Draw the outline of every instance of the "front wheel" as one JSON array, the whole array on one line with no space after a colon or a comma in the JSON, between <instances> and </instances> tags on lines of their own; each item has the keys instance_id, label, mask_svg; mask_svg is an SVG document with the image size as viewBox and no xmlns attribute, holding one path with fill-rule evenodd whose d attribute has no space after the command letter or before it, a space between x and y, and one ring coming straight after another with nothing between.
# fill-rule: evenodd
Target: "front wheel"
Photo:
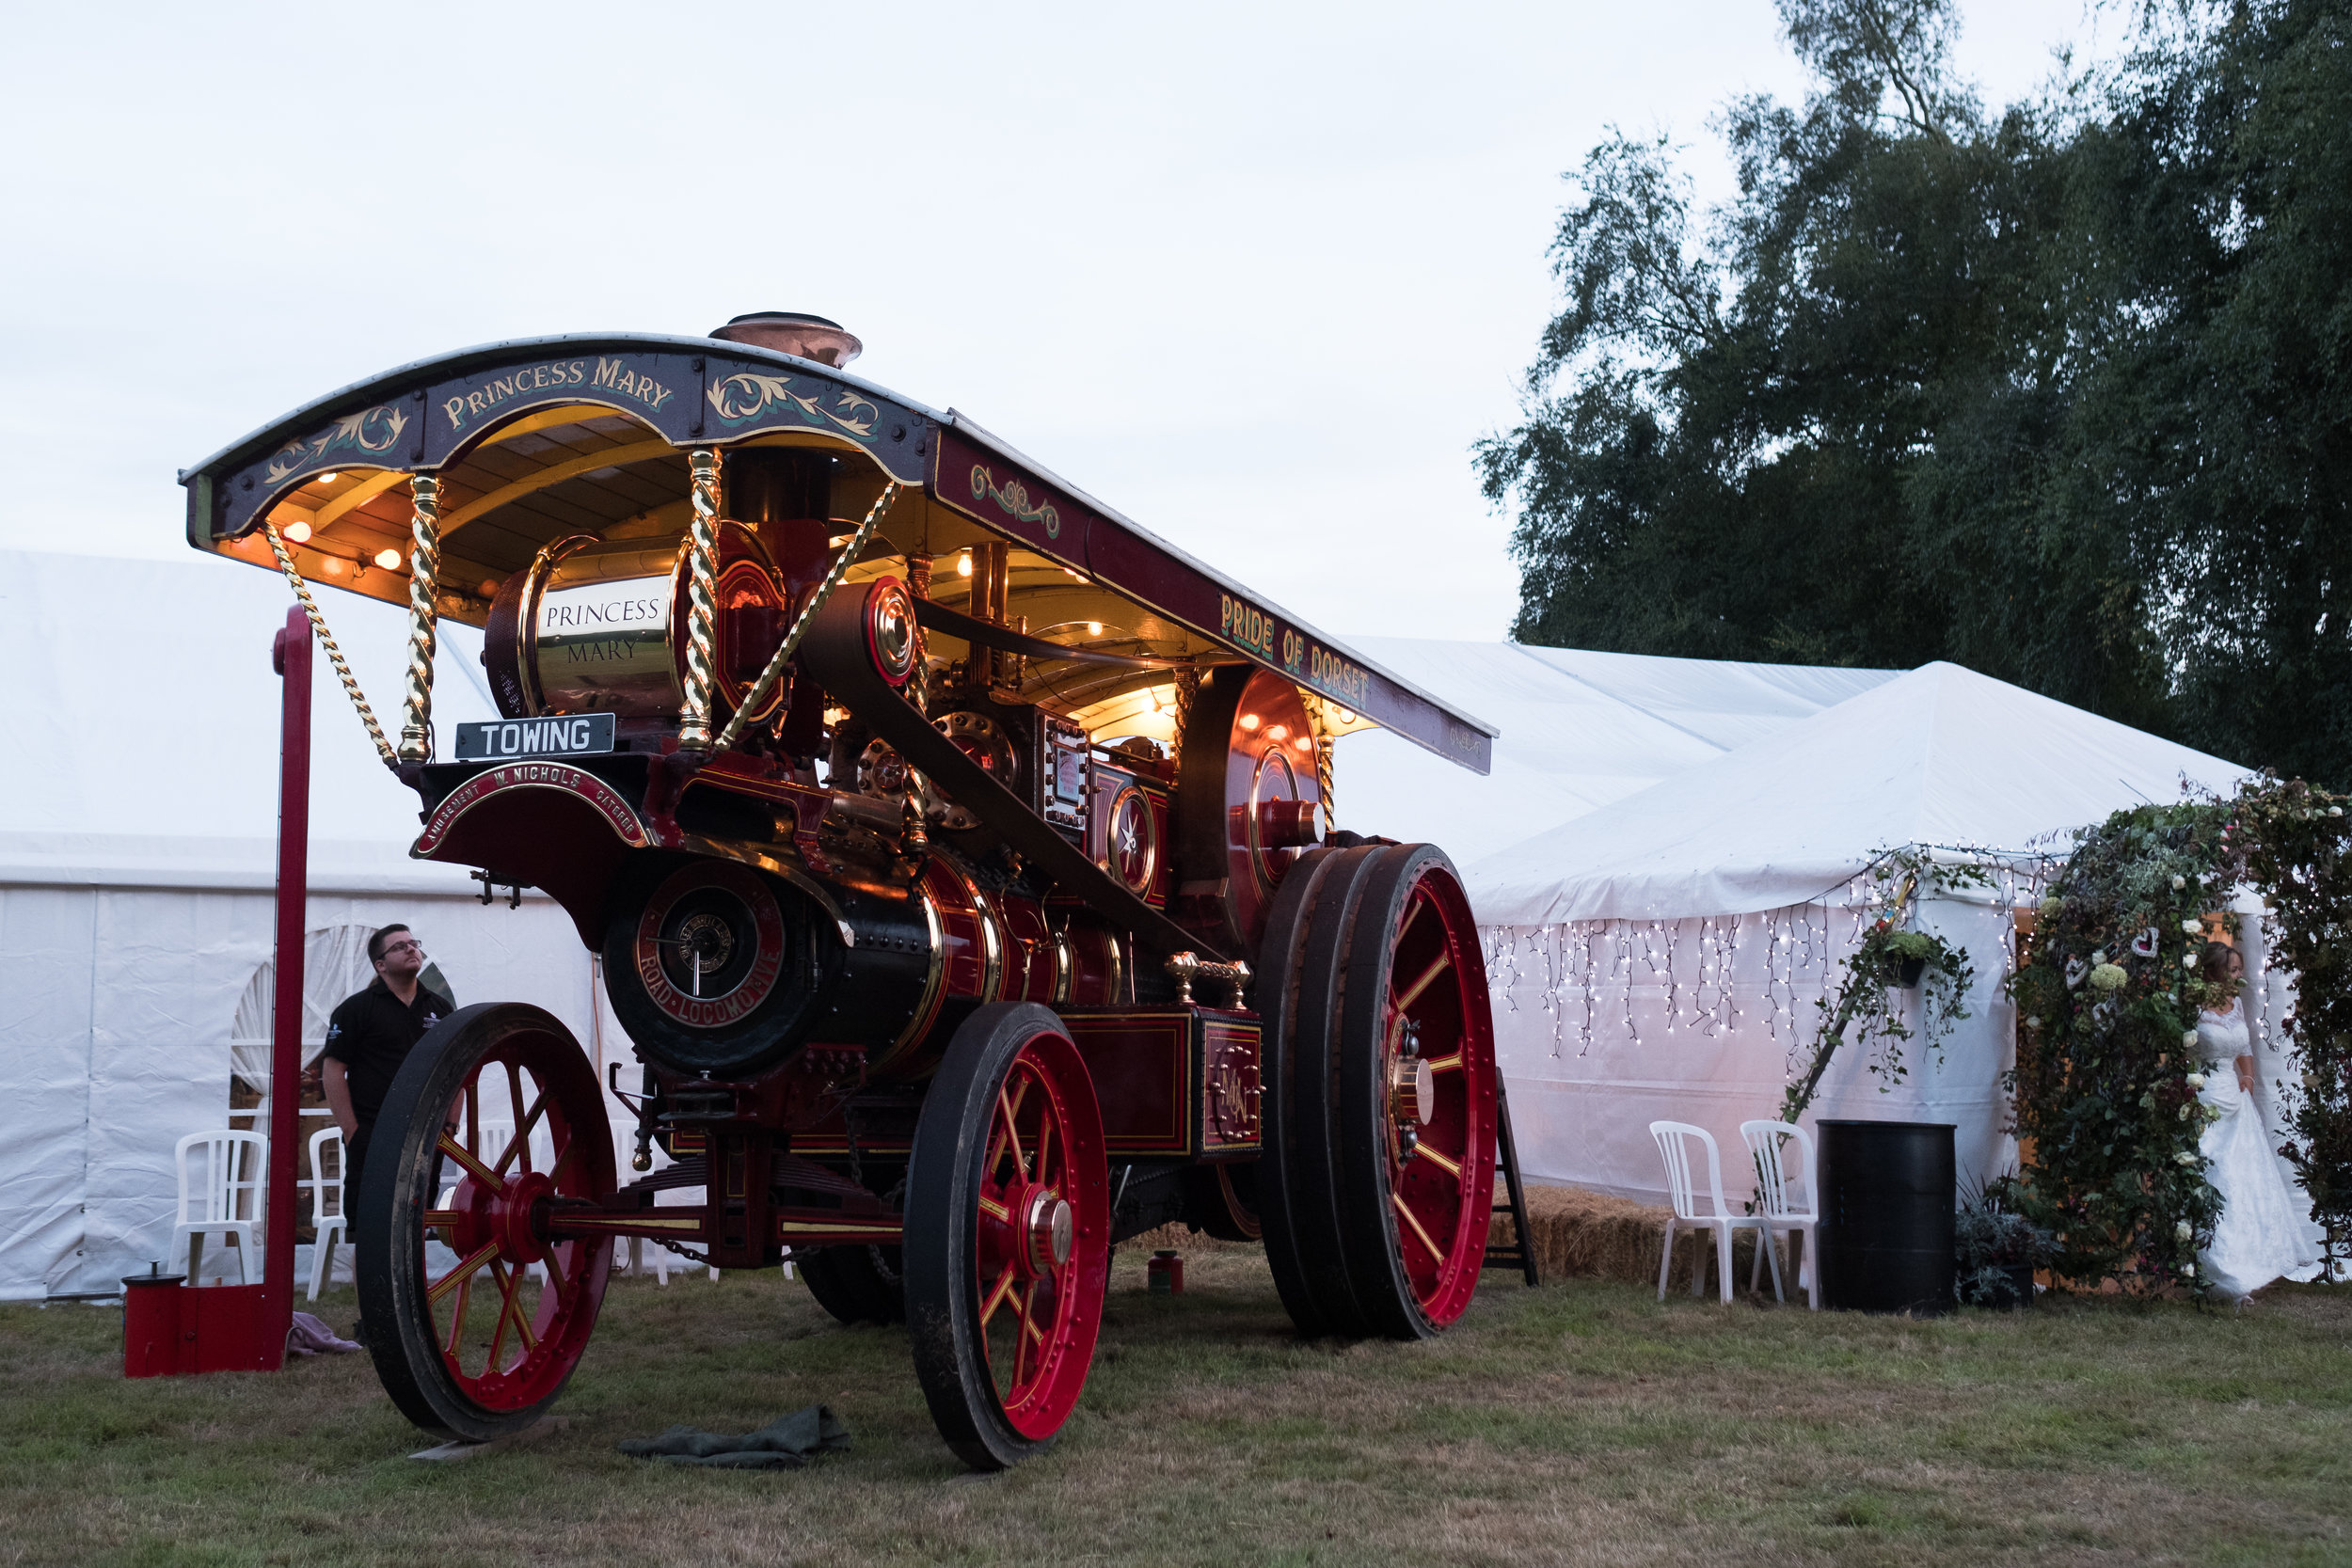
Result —
<instances>
[{"instance_id":1,"label":"front wheel","mask_svg":"<svg viewBox=\"0 0 2352 1568\"><path fill-rule=\"evenodd\" d=\"M938 1429L955 1453L977 1469L1001 1469L1041 1451L1071 1415L1088 1374L1100 1328L1109 1266L1111 1205L1100 1115L1087 1066L1054 1013L1036 1004L993 1004L978 1008L957 1031L923 1105L910 1164L904 1256L905 1299L916 1371Z\"/></svg>"},{"instance_id":2,"label":"front wheel","mask_svg":"<svg viewBox=\"0 0 2352 1568\"><path fill-rule=\"evenodd\" d=\"M607 1283L612 1238L551 1238L549 1217L568 1202L603 1203L616 1190L612 1138L596 1076L580 1046L561 1022L536 1006L509 1003L461 1007L411 1050L384 1103L358 1196L357 1282L371 1355L395 1406L422 1429L446 1436L483 1442L530 1427L561 1392L590 1338Z\"/></svg>"}]
</instances>

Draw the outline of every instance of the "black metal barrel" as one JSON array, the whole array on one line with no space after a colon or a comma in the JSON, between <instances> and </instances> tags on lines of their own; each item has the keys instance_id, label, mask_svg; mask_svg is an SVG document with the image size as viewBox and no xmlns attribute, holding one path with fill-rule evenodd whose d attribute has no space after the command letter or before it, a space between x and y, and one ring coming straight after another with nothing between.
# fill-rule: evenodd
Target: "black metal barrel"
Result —
<instances>
[{"instance_id":1,"label":"black metal barrel","mask_svg":"<svg viewBox=\"0 0 2352 1568\"><path fill-rule=\"evenodd\" d=\"M1879 1312L1945 1313L1954 1307L1956 1163L1953 1124L1863 1120L1822 1120L1817 1124L1820 1164L1820 1233L1824 1303L1830 1307Z\"/></svg>"}]
</instances>

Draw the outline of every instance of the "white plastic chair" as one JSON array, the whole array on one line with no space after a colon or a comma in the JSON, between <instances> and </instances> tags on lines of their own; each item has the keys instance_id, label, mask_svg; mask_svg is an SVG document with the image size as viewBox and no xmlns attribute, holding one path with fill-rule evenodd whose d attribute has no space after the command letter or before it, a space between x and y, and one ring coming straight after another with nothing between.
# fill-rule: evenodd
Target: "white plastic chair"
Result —
<instances>
[{"instance_id":1,"label":"white plastic chair","mask_svg":"<svg viewBox=\"0 0 2352 1568\"><path fill-rule=\"evenodd\" d=\"M307 1183L311 1193L311 1218L314 1230L313 1259L307 1299L316 1302L324 1285L331 1280L334 1251L343 1241L347 1231L344 1200L346 1191L345 1147L339 1128L329 1127L313 1134L310 1143L311 1180ZM326 1155L332 1151L336 1174L330 1178L326 1173Z\"/></svg>"},{"instance_id":2,"label":"white plastic chair","mask_svg":"<svg viewBox=\"0 0 2352 1568\"><path fill-rule=\"evenodd\" d=\"M252 1283L252 1265L262 1219L261 1199L267 1167L267 1135L245 1131L217 1130L186 1134L174 1147L179 1196L171 1248L175 1260L186 1247L189 1283L198 1283L205 1238L215 1234L236 1240L242 1283Z\"/></svg>"},{"instance_id":3,"label":"white plastic chair","mask_svg":"<svg viewBox=\"0 0 2352 1568\"><path fill-rule=\"evenodd\" d=\"M1750 1290L1756 1290L1758 1271L1767 1257L1771 1259L1776 1300L1785 1300L1779 1259L1773 1238L1776 1232L1788 1231L1800 1239L1799 1284L1806 1289L1809 1309L1820 1310L1820 1273L1817 1264L1818 1204L1815 1194L1816 1165L1815 1147L1808 1133L1795 1124L1761 1119L1742 1122L1740 1130L1758 1174L1758 1205L1763 1225L1758 1259L1752 1265ZM1794 1179L1788 1175L1782 1158L1782 1140L1794 1139L1802 1152L1802 1170ZM1792 1201L1791 1186L1799 1190Z\"/></svg>"},{"instance_id":4,"label":"white plastic chair","mask_svg":"<svg viewBox=\"0 0 2352 1568\"><path fill-rule=\"evenodd\" d=\"M1666 1169L1673 1212L1666 1225L1660 1275L1659 1300L1664 1300L1670 1273L1674 1240L1677 1225L1713 1235L1722 1302L1728 1305L1732 1298L1732 1237L1737 1230L1753 1229L1768 1236L1763 1217L1733 1213L1724 1200L1718 1146L1709 1132L1694 1125L1663 1120L1649 1124ZM1701 1214L1697 1209L1688 1144L1693 1138L1704 1146L1712 1213ZM1692 1295L1701 1295L1703 1258L1692 1272Z\"/></svg>"}]
</instances>

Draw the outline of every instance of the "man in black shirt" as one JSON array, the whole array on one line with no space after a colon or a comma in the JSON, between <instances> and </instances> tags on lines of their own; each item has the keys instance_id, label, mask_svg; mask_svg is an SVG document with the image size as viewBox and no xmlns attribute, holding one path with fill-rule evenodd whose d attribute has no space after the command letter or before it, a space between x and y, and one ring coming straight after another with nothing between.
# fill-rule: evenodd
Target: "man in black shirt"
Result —
<instances>
[{"instance_id":1,"label":"man in black shirt","mask_svg":"<svg viewBox=\"0 0 2352 1568\"><path fill-rule=\"evenodd\" d=\"M430 1029L455 1009L453 997L423 983L426 957L407 926L395 924L374 931L367 948L378 976L363 990L342 1001L332 1014L324 1049L323 1088L344 1139L344 1212L356 1216L355 1202L370 1140L384 1100L410 1049Z\"/></svg>"}]
</instances>

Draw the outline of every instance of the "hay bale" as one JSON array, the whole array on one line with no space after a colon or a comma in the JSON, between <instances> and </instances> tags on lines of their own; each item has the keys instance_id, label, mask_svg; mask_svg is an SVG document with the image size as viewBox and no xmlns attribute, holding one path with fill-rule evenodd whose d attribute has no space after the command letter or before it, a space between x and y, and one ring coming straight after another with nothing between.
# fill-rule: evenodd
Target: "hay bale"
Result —
<instances>
[{"instance_id":1,"label":"hay bale","mask_svg":"<svg viewBox=\"0 0 2352 1568\"><path fill-rule=\"evenodd\" d=\"M1533 1247L1543 1278L1595 1277L1656 1285L1664 1227L1671 1212L1575 1187L1530 1184L1525 1189ZM1688 1230L1677 1233L1672 1288L1688 1291L1692 1270L1706 1259L1712 1288L1712 1242ZM1752 1232L1734 1237L1734 1290L1743 1290L1754 1259L1755 1237ZM1507 1213L1497 1214L1490 1232L1490 1244L1508 1245L1512 1227Z\"/></svg>"}]
</instances>

